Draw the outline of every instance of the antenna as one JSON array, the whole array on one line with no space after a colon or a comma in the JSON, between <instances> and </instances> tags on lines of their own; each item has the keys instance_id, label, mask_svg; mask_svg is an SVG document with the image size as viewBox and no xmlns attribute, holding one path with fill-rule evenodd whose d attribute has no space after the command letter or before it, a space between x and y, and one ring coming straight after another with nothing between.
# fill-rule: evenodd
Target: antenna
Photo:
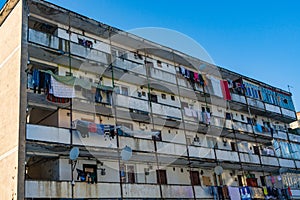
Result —
<instances>
[{"instance_id":1,"label":"antenna","mask_svg":"<svg viewBox=\"0 0 300 200\"><path fill-rule=\"evenodd\" d=\"M288 85L287 84L288 90L291 94L290 88L294 88L292 87L294 86Z\"/></svg>"}]
</instances>

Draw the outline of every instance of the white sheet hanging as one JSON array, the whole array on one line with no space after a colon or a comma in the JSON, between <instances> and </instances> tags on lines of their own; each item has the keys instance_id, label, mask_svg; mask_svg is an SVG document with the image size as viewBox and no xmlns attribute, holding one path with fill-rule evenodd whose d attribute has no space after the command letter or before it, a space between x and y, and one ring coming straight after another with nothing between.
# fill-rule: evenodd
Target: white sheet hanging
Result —
<instances>
[{"instance_id":1,"label":"white sheet hanging","mask_svg":"<svg viewBox=\"0 0 300 200\"><path fill-rule=\"evenodd\" d=\"M74 98L75 96L75 90L73 86L63 84L63 83L56 81L54 77L52 75L51 77L51 86L50 91L49 93L54 95L55 97L64 98Z\"/></svg>"}]
</instances>

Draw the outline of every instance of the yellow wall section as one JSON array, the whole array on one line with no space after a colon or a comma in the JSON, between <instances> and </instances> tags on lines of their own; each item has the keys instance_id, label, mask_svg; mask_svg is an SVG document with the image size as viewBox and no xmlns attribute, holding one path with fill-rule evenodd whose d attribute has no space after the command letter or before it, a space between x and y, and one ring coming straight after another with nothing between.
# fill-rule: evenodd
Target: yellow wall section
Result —
<instances>
[{"instance_id":1,"label":"yellow wall section","mask_svg":"<svg viewBox=\"0 0 300 200\"><path fill-rule=\"evenodd\" d=\"M18 3L4 22L0 28L0 45L1 49L0 58L0 97L1 101L0 108L0 114L1 118L0 123L0 169L1 173L0 180L0 199L10 199L17 200L17 186L18 158L18 146L19 124L20 81L21 44L22 0Z\"/></svg>"}]
</instances>

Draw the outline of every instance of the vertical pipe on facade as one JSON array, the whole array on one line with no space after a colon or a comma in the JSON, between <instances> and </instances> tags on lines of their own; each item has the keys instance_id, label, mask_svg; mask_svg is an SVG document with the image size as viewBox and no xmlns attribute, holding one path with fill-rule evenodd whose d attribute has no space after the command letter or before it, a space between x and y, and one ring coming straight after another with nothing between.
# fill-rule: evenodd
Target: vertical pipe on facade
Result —
<instances>
[{"instance_id":1,"label":"vertical pipe on facade","mask_svg":"<svg viewBox=\"0 0 300 200\"><path fill-rule=\"evenodd\" d=\"M183 127L184 134L185 138L185 143L187 154L188 161L188 165L190 173L190 180L192 187L193 195L194 199L196 199L196 195L193 180L192 182L191 171L192 171L191 164L189 149L187 138L187 136L186 132L184 116L183 111L181 105L181 95L179 85L178 83L177 72L175 76L176 83L178 94L179 99L180 103L180 109ZM172 53L172 61L175 68L176 68L175 56L175 52L173 50Z\"/></svg>"},{"instance_id":2,"label":"vertical pipe on facade","mask_svg":"<svg viewBox=\"0 0 300 200\"><path fill-rule=\"evenodd\" d=\"M71 49L71 19L70 12L68 12L68 30L69 38L68 42L69 50L68 48L69 54L68 52L69 70L69 75L72 76L72 72ZM73 114L72 103L73 99L71 97L70 100L70 126L69 130L70 134L70 149L72 149L73 145L73 135L72 126ZM74 161L71 161L71 184L72 192L71 190L72 199L74 199L74 186L75 188L74 180L74 176L73 172L75 165Z\"/></svg>"},{"instance_id":3,"label":"vertical pipe on facade","mask_svg":"<svg viewBox=\"0 0 300 200\"><path fill-rule=\"evenodd\" d=\"M113 90L111 104L114 114L115 127L117 127L117 116L116 99L115 86L114 71L114 67L113 62L114 62L112 54L112 40L111 42L112 33L113 29L109 28L107 30L109 34L108 39L109 37L110 53L110 62L108 66L108 70L111 66L112 84ZM120 189L121 199L123 199L123 188L122 177L121 168L120 151L120 147L119 136L115 128L116 133L117 149L118 161L119 175Z\"/></svg>"},{"instance_id":4,"label":"vertical pipe on facade","mask_svg":"<svg viewBox=\"0 0 300 200\"><path fill-rule=\"evenodd\" d=\"M150 74L151 69L147 67L147 55L148 57L147 51L148 50L144 49L144 53L145 59L144 65L146 70L147 86L148 92L148 103L150 110L150 114L152 126L153 129L155 129L153 113L153 111L151 97L150 92L151 94L151 85L149 80ZM157 146L156 139L154 136L153 140L154 146L154 150L157 168L157 170L160 170L159 162L157 152ZM159 172L157 171L156 170L157 180L159 184L160 193L161 199L164 199L162 189L161 181L161 177L157 174ZM161 138L161 133L160 136Z\"/></svg>"}]
</instances>

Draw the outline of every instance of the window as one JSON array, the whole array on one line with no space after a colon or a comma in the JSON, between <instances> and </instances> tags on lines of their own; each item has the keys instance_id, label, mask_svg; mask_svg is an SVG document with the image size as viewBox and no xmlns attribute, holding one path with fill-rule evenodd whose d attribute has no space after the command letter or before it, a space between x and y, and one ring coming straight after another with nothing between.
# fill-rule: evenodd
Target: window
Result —
<instances>
[{"instance_id":1,"label":"window","mask_svg":"<svg viewBox=\"0 0 300 200\"><path fill-rule=\"evenodd\" d=\"M231 142L231 147L232 151L236 151L236 146L235 142Z\"/></svg>"},{"instance_id":2,"label":"window","mask_svg":"<svg viewBox=\"0 0 300 200\"><path fill-rule=\"evenodd\" d=\"M95 183L97 183L97 165L83 164L83 172L85 173L86 177L86 182L94 184Z\"/></svg>"},{"instance_id":3,"label":"window","mask_svg":"<svg viewBox=\"0 0 300 200\"><path fill-rule=\"evenodd\" d=\"M157 65L158 67L162 67L162 65L161 61L157 60Z\"/></svg>"},{"instance_id":4,"label":"window","mask_svg":"<svg viewBox=\"0 0 300 200\"><path fill-rule=\"evenodd\" d=\"M52 35L56 32L57 28L57 26L55 25L40 21L37 19L30 19L28 23L29 28L32 29L45 33L51 34Z\"/></svg>"},{"instance_id":5,"label":"window","mask_svg":"<svg viewBox=\"0 0 300 200\"><path fill-rule=\"evenodd\" d=\"M167 184L167 177L166 170L156 170L157 178L157 183L160 184Z\"/></svg>"},{"instance_id":6,"label":"window","mask_svg":"<svg viewBox=\"0 0 300 200\"><path fill-rule=\"evenodd\" d=\"M156 103L158 102L157 97L158 96L154 94L150 94L150 101Z\"/></svg>"},{"instance_id":7,"label":"window","mask_svg":"<svg viewBox=\"0 0 300 200\"><path fill-rule=\"evenodd\" d=\"M142 91L142 96L146 97L146 92Z\"/></svg>"},{"instance_id":8,"label":"window","mask_svg":"<svg viewBox=\"0 0 300 200\"><path fill-rule=\"evenodd\" d=\"M226 113L226 119L231 120L231 113Z\"/></svg>"},{"instance_id":9,"label":"window","mask_svg":"<svg viewBox=\"0 0 300 200\"><path fill-rule=\"evenodd\" d=\"M243 120L245 120L244 115L241 115L241 120L245 121Z\"/></svg>"},{"instance_id":10,"label":"window","mask_svg":"<svg viewBox=\"0 0 300 200\"><path fill-rule=\"evenodd\" d=\"M175 96L171 95L171 100L174 101L175 101Z\"/></svg>"},{"instance_id":11,"label":"window","mask_svg":"<svg viewBox=\"0 0 300 200\"><path fill-rule=\"evenodd\" d=\"M161 94L161 98L164 99L166 99L166 94Z\"/></svg>"},{"instance_id":12,"label":"window","mask_svg":"<svg viewBox=\"0 0 300 200\"><path fill-rule=\"evenodd\" d=\"M257 146L253 146L254 150L254 154L259 155L260 155L259 147Z\"/></svg>"},{"instance_id":13,"label":"window","mask_svg":"<svg viewBox=\"0 0 300 200\"><path fill-rule=\"evenodd\" d=\"M197 171L190 171L190 176L192 185L201 185L199 174L199 172Z\"/></svg>"},{"instance_id":14,"label":"window","mask_svg":"<svg viewBox=\"0 0 300 200\"><path fill-rule=\"evenodd\" d=\"M135 177L134 166L132 165L127 165L127 166L123 164L120 166L120 170L121 182L126 183L124 182L129 183L134 183L136 182Z\"/></svg>"},{"instance_id":15,"label":"window","mask_svg":"<svg viewBox=\"0 0 300 200\"><path fill-rule=\"evenodd\" d=\"M160 133L156 136L152 136L152 139L156 141L162 141L161 132L160 130L151 129L152 132L158 132Z\"/></svg>"},{"instance_id":16,"label":"window","mask_svg":"<svg viewBox=\"0 0 300 200\"><path fill-rule=\"evenodd\" d=\"M129 89L127 87L123 86L115 86L115 91L118 95L119 94L127 96L129 95Z\"/></svg>"}]
</instances>

